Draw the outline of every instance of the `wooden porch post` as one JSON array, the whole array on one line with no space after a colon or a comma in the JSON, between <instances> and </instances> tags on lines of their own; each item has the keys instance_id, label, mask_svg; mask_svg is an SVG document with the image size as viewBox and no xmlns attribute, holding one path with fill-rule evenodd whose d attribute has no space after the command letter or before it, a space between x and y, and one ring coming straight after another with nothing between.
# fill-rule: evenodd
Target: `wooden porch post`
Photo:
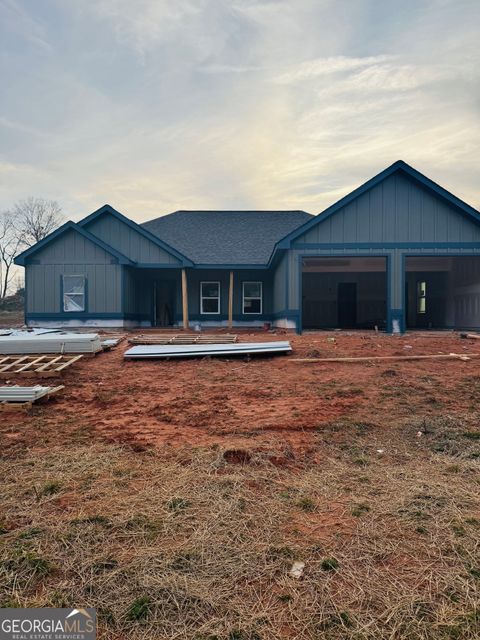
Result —
<instances>
[{"instance_id":1,"label":"wooden porch post","mask_svg":"<svg viewBox=\"0 0 480 640\"><path fill-rule=\"evenodd\" d=\"M184 267L182 270L182 299L183 321L183 329L189 329L188 306L188 297L187 278L186 271Z\"/></svg>"},{"instance_id":2,"label":"wooden porch post","mask_svg":"<svg viewBox=\"0 0 480 640\"><path fill-rule=\"evenodd\" d=\"M234 276L233 271L230 271L229 289L228 312L228 325L229 329L232 329L233 325L233 288Z\"/></svg>"}]
</instances>

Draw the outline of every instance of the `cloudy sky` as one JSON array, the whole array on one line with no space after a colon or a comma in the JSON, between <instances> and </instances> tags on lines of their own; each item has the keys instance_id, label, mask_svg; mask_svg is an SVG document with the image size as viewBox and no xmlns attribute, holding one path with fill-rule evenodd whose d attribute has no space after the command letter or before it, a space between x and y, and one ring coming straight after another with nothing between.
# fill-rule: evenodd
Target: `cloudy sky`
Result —
<instances>
[{"instance_id":1,"label":"cloudy sky","mask_svg":"<svg viewBox=\"0 0 480 640\"><path fill-rule=\"evenodd\" d=\"M480 0L176 0L0 0L0 210L29 195L59 200L68 218L77 220L107 202L139 222L178 209L304 209L315 214L400 157L476 207L480 205Z\"/></svg>"}]
</instances>

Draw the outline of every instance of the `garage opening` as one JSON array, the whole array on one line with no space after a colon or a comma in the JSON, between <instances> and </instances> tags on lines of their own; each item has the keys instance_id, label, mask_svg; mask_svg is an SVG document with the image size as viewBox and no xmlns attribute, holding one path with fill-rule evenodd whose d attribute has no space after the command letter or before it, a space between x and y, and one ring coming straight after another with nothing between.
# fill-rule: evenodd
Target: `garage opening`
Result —
<instances>
[{"instance_id":1,"label":"garage opening","mask_svg":"<svg viewBox=\"0 0 480 640\"><path fill-rule=\"evenodd\" d=\"M351 257L325 258L309 257L303 258L302 273L302 296L303 328L310 329L318 328L325 329L331 328L370 329L376 327L385 328L387 311L387 276L386 257Z\"/></svg>"},{"instance_id":2,"label":"garage opening","mask_svg":"<svg viewBox=\"0 0 480 640\"><path fill-rule=\"evenodd\" d=\"M452 256L430 257L407 257L405 263L405 299L407 328L439 328L475 329L480 327L480 256Z\"/></svg>"}]
</instances>

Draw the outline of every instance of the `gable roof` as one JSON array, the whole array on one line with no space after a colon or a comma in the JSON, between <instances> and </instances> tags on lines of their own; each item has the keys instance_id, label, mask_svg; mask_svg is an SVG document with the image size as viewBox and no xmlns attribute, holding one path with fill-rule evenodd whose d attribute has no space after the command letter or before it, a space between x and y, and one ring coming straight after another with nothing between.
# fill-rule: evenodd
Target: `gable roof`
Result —
<instances>
[{"instance_id":1,"label":"gable roof","mask_svg":"<svg viewBox=\"0 0 480 640\"><path fill-rule=\"evenodd\" d=\"M68 231L72 230L78 233L91 242L98 246L117 259L120 264L126 264L130 265L134 264L130 259L77 224L72 221L68 221L38 242L18 255L14 261L16 265L24 266L27 259Z\"/></svg>"},{"instance_id":2,"label":"gable roof","mask_svg":"<svg viewBox=\"0 0 480 640\"><path fill-rule=\"evenodd\" d=\"M311 218L312 215L303 211L178 211L141 224L143 228L163 239L186 255L197 265L266 265L269 261L276 242Z\"/></svg>"},{"instance_id":3,"label":"gable roof","mask_svg":"<svg viewBox=\"0 0 480 640\"><path fill-rule=\"evenodd\" d=\"M409 177L428 190L432 192L452 206L462 214L480 224L480 212L475 209L424 175L412 167L402 160L398 160L390 166L332 205L320 213L309 220L301 226L293 230L277 243L275 249L288 249L296 238L304 233L317 224L322 222L358 197L376 186L396 172L401 172Z\"/></svg>"},{"instance_id":4,"label":"gable roof","mask_svg":"<svg viewBox=\"0 0 480 640\"><path fill-rule=\"evenodd\" d=\"M110 204L106 204L101 207L77 223L82 227L87 226L102 215L109 214L118 220L119 220L154 244L181 261L184 266L192 266L191 260L185 255L159 237L153 234L147 229L128 218L115 209Z\"/></svg>"}]
</instances>

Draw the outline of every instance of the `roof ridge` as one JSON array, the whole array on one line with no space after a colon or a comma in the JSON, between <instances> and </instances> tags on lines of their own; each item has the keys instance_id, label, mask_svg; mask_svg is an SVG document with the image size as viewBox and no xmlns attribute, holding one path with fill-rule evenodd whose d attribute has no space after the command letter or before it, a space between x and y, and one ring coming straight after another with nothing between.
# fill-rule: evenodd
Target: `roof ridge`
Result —
<instances>
[{"instance_id":1,"label":"roof ridge","mask_svg":"<svg viewBox=\"0 0 480 640\"><path fill-rule=\"evenodd\" d=\"M180 209L142 222L141 225L156 221L178 214L200 214L204 213L215 214L293 214L291 213L298 214L313 216L315 215L300 209L286 209L282 210L266 209L262 210L248 209L231 209L227 210L221 209L204 209L194 210Z\"/></svg>"}]
</instances>

